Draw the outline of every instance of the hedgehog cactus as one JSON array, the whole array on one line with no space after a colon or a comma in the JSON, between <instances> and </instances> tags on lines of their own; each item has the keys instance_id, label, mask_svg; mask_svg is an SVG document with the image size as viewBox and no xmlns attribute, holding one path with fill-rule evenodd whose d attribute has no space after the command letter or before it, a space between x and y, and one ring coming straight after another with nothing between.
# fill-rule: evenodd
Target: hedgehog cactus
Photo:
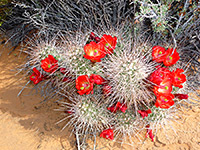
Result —
<instances>
[{"instance_id":1,"label":"hedgehog cactus","mask_svg":"<svg viewBox=\"0 0 200 150\"><path fill-rule=\"evenodd\" d=\"M153 141L155 132L159 127L168 122L178 109L176 107L183 101L188 99L186 76L181 68L181 64L177 63L180 58L176 49L170 48L166 49L160 46L153 46L146 44L140 44L140 41L132 47L132 41L126 31L123 35L116 34L113 30L112 35L100 33L101 37L96 36L94 33L89 34L78 34L76 38L62 41L60 45L56 44L58 42L47 42L47 44L38 45L36 51L32 57L33 67L38 67L34 71L30 78L36 85L43 80L52 82L57 93L66 96L66 101L60 102L62 106L59 110L64 111L67 116L58 122L61 122L69 118L69 122L64 127L72 125L74 133L89 133L95 135L98 133L101 137L112 140L120 138L122 143L126 142L128 138L131 139L131 135L136 135L141 142L140 132L147 129L147 134Z\"/></svg>"},{"instance_id":2,"label":"hedgehog cactus","mask_svg":"<svg viewBox=\"0 0 200 150\"><path fill-rule=\"evenodd\" d=\"M124 50L127 48L122 49L120 53L120 51L116 51L116 53L108 56L108 59L105 59L101 64L105 69L105 76L106 76L108 81L109 81L108 85L112 87L112 93L110 97L110 100L116 101L120 100L125 102L129 104L134 104L136 108L139 102L140 103L145 102L149 103L151 99L151 95L148 89L149 88L149 84L147 80L147 78L150 74L155 68L155 64L154 62L150 62L149 56L145 55L140 55L141 52L136 52L132 51L128 52Z\"/></svg>"},{"instance_id":3,"label":"hedgehog cactus","mask_svg":"<svg viewBox=\"0 0 200 150\"><path fill-rule=\"evenodd\" d=\"M100 133L103 129L111 127L113 123L114 119L112 114L106 109L106 105L105 104L99 105L99 101L101 101L101 98L99 93L91 95L87 95L81 96L77 94L73 94L73 98L72 96L69 100L70 101L62 102L61 101L62 107L58 110L66 112L69 115L60 121L58 123L70 117L70 121L64 126L64 128L68 125L73 127L73 131L75 131L79 133L83 132L84 133L88 132L91 133L95 131Z\"/></svg>"},{"instance_id":4,"label":"hedgehog cactus","mask_svg":"<svg viewBox=\"0 0 200 150\"><path fill-rule=\"evenodd\" d=\"M132 143L136 143L136 141L133 141L132 137L133 137L137 138L133 140L141 141L142 140L142 136L140 136L140 132L144 129L146 124L144 120L136 114L134 113L133 108L130 109L128 109L125 113L119 112L116 113L114 117L116 120L116 122L114 126L115 139L120 141L122 143L127 143L129 141L132 145Z\"/></svg>"},{"instance_id":5,"label":"hedgehog cactus","mask_svg":"<svg viewBox=\"0 0 200 150\"><path fill-rule=\"evenodd\" d=\"M185 1L173 0L169 1L133 0L129 1L119 0L101 0L97 1L85 0L71 1L63 0L53 1L46 0L42 1L34 0L23 2L9 2L9 5L2 6L3 10L12 10L7 17L8 21L4 21L4 17L0 19L0 30L5 31L5 35L9 38L13 46L17 46L21 42L25 42L28 48L25 52L30 55L28 62L24 66L30 80L27 84L32 83L39 89L43 96L49 95L52 97L57 94L63 98L59 103L61 104L60 111L64 112L65 117L57 123L66 122L64 128L71 125L73 133L80 134L85 138L88 134L111 140L118 140L123 143L129 142L133 146L132 136L137 137L141 141L143 138L140 133L145 129L147 137L154 141L154 137L158 129L165 126L172 126L171 121L179 117L182 106L188 107L189 103L196 103L196 98L188 92L194 92L199 86L199 36L199 10L198 1ZM35 35L31 40L26 38ZM166 50L163 46L168 47ZM3 18L3 24L1 24Z\"/></svg>"},{"instance_id":6,"label":"hedgehog cactus","mask_svg":"<svg viewBox=\"0 0 200 150\"><path fill-rule=\"evenodd\" d=\"M124 26L117 31L113 30L107 31L99 31L99 36L89 32L85 33L80 31L74 38L62 38L60 43L56 40L40 42L32 48L31 54L31 60L27 64L31 64L34 72L29 79L35 84L40 84L43 80L47 83L51 82L53 87L57 93L66 96L65 100L61 102L62 106L60 110L65 112L66 117L59 121L60 122L69 119L65 126L72 126L75 134L89 133L94 135L99 134L101 137L112 140L116 140L120 139L123 144L131 140L131 135L136 135L141 142L140 131L146 130L149 137L153 142L155 133L160 125L170 124L169 120L176 116L178 111L177 107L188 98L187 78L183 69L183 65L178 60L180 59L179 54L176 49L172 48L165 49L164 47L147 44L135 39L135 45L130 37L130 27Z\"/></svg>"},{"instance_id":7,"label":"hedgehog cactus","mask_svg":"<svg viewBox=\"0 0 200 150\"><path fill-rule=\"evenodd\" d=\"M88 75L88 76L92 74L101 74L102 76L102 70L98 64L99 63L93 64L88 60L85 58L84 57L85 53L83 48L87 41L87 39L86 39L88 36L87 34L86 38L82 38L86 40L82 41L81 39L82 37L77 37L76 39L72 40L74 39L69 40L71 41L70 43L66 43L66 45L63 45L62 48L65 53L63 56L65 59L62 60L62 62L61 67L64 68L68 69L70 72L77 76L80 75Z\"/></svg>"}]
</instances>

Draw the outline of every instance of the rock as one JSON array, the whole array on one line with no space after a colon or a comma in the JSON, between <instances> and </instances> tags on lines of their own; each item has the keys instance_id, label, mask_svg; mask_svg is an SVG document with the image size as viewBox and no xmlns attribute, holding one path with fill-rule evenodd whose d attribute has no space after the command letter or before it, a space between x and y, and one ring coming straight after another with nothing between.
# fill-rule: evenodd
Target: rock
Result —
<instances>
[{"instance_id":1,"label":"rock","mask_svg":"<svg viewBox=\"0 0 200 150\"><path fill-rule=\"evenodd\" d=\"M181 144L182 144L182 142L179 138L178 143Z\"/></svg>"}]
</instances>

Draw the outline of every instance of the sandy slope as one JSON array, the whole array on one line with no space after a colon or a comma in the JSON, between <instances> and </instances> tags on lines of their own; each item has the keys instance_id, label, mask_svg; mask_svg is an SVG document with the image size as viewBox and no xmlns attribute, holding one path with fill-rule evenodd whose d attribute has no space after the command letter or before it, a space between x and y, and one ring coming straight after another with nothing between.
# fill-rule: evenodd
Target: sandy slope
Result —
<instances>
[{"instance_id":1,"label":"sandy slope","mask_svg":"<svg viewBox=\"0 0 200 150\"><path fill-rule=\"evenodd\" d=\"M26 88L21 95L17 97L18 92L21 90L22 86L26 84L27 80L19 80L23 75L21 74L15 75L16 72L11 71L11 69L15 68L22 63L25 58L24 54L20 56L18 51L14 51L11 55L7 56L8 51L6 48L1 57L0 55L0 136L0 150L71 150L76 149L75 144L74 136L69 137L70 132L67 129L62 132L60 131L63 125L62 123L57 125L55 124L58 120L62 118L59 112L52 111L57 108L57 104L52 101L48 101L47 103L41 104L40 103L42 99L39 95L30 94L31 90ZM121 146L115 142L110 142L106 140L102 139L97 139L99 146L106 150L111 150L124 149L131 150L133 149L144 150L200 150L200 107L193 107L190 111L186 112L187 116L182 118L183 120L181 124L175 123L174 125L177 132L176 134L172 131L166 131L170 140L167 139L163 131L160 131L155 139L155 142L151 142L149 138L145 140L143 145L135 145L135 148L125 145ZM0 51L1 53L4 47L0 46Z\"/></svg>"}]
</instances>

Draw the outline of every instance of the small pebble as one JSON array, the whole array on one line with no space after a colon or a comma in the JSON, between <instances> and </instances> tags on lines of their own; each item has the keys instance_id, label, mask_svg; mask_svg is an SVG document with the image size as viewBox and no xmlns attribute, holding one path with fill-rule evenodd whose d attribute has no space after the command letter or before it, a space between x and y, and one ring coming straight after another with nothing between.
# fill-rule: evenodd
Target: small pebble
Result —
<instances>
[{"instance_id":1,"label":"small pebble","mask_svg":"<svg viewBox=\"0 0 200 150\"><path fill-rule=\"evenodd\" d=\"M178 143L181 144L182 144L182 142L179 138Z\"/></svg>"}]
</instances>

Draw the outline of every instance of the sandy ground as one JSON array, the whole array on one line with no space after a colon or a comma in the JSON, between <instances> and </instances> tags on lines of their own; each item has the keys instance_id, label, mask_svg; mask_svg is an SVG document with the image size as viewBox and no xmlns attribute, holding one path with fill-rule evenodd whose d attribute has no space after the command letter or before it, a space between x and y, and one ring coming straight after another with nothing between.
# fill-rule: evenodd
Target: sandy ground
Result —
<instances>
[{"instance_id":1,"label":"sandy ground","mask_svg":"<svg viewBox=\"0 0 200 150\"><path fill-rule=\"evenodd\" d=\"M74 135L70 136L70 132L68 128L61 132L63 125L62 123L57 125L56 122L60 120L62 117L59 112L53 110L58 107L54 100L41 104L42 97L39 95L30 94L31 90L26 88L18 98L17 95L21 88L26 84L27 80L19 80L22 78L23 74L14 75L17 73L11 70L15 68L19 65L22 64L25 59L25 55L19 55L18 51L12 52L9 56L7 55L9 51L0 45L0 54L3 50L3 53L0 57L0 136L0 150L73 150L77 149ZM135 147L131 147L126 145L122 145L103 139L97 139L98 145L104 150L135 150L133 149L142 150L200 150L200 107L196 106L186 112L186 117L183 117L181 123L174 123L176 134L171 130L167 130L169 141L167 138L163 130L159 131L155 138L155 142L153 142L149 139L145 139L143 145L135 145Z\"/></svg>"}]
</instances>

